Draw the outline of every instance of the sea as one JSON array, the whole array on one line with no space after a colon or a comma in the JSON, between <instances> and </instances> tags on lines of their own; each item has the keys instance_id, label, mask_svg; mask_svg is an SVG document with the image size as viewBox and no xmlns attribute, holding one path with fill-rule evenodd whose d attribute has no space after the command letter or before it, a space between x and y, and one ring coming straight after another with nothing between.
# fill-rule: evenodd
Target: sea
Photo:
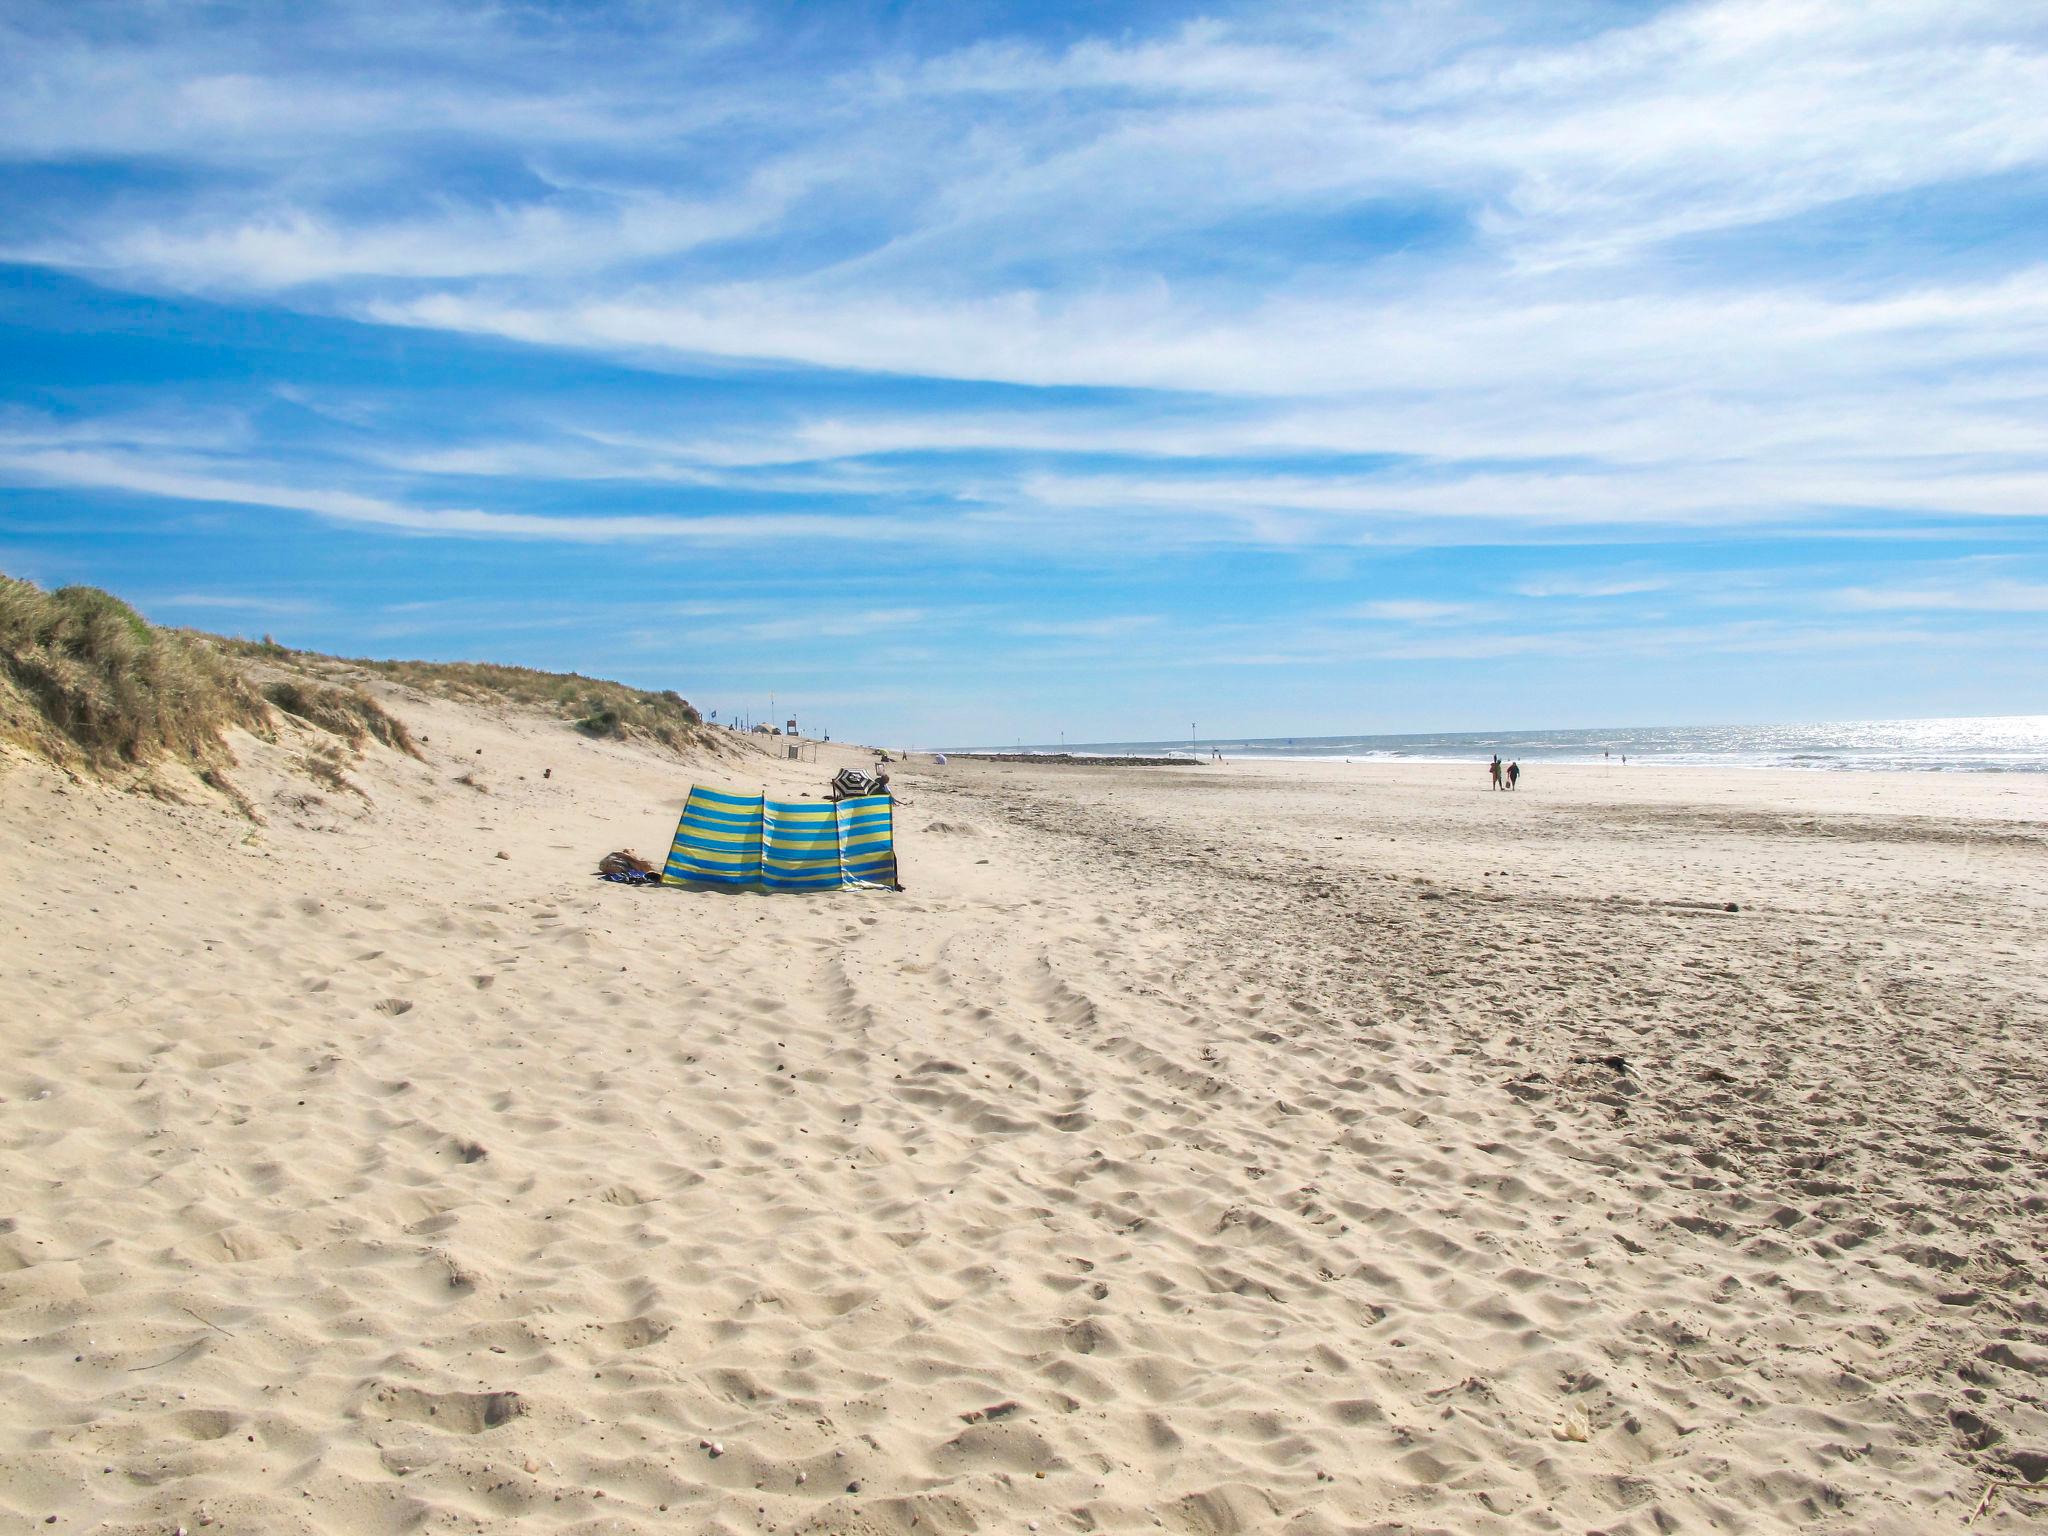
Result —
<instances>
[{"instance_id":1,"label":"sea","mask_svg":"<svg viewBox=\"0 0 2048 1536\"><path fill-rule=\"evenodd\" d=\"M1485 762L1497 753L1504 761L1678 765L1825 770L1973 772L2048 772L2048 714L1761 725L1669 726L1246 738L1209 738L1162 741L1082 742L959 749L964 752L1072 753L1099 756L1178 756L1206 759L1218 751L1226 758Z\"/></svg>"}]
</instances>

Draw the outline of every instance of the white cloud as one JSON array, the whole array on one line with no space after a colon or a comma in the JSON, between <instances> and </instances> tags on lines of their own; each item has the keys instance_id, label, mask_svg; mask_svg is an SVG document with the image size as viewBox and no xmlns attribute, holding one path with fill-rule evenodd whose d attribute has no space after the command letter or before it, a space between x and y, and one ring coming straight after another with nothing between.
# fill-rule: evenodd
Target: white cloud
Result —
<instances>
[{"instance_id":1,"label":"white cloud","mask_svg":"<svg viewBox=\"0 0 2048 1536\"><path fill-rule=\"evenodd\" d=\"M333 521L428 535L519 538L591 543L646 541L729 544L802 540L892 541L933 539L939 531L890 517L744 512L685 517L656 515L580 516L496 512L477 509L419 508L356 492L250 480L102 452L0 450L0 477L11 481L121 491L182 501L222 503L303 512Z\"/></svg>"},{"instance_id":2,"label":"white cloud","mask_svg":"<svg viewBox=\"0 0 2048 1536\"><path fill-rule=\"evenodd\" d=\"M317 611L321 605L311 600L224 592L192 592L188 591L155 596L144 595L136 599L136 605L150 612L176 612L184 610L216 610L275 616L302 616Z\"/></svg>"},{"instance_id":3,"label":"white cloud","mask_svg":"<svg viewBox=\"0 0 2048 1536\"><path fill-rule=\"evenodd\" d=\"M915 327L923 300L958 317L984 307L996 325L1064 309L1149 344L1145 279L1188 288L1149 246L1173 233L1418 197L1477 212L1489 253L1511 271L1602 264L1676 234L1746 226L1859 196L2048 163L2048 55L2023 9L2008 5L1727 0L1674 7L1631 25L1560 38L1476 16L1379 9L1202 21L1165 35L1086 39L1059 53L1004 39L929 58L883 53L835 74L784 75L773 59L730 54L735 35L694 14L628 38L589 30L566 57L546 31L466 8L416 7L408 85L332 61L390 48L367 12L306 38L194 24L92 40L58 26L7 38L20 61L0 99L0 140L21 156L152 154L222 173L139 219L134 198L74 212L61 239L21 248L198 287L291 287L317 279L530 279L504 294L382 295L398 312L529 333L553 323L594 345L633 344L610 320L662 317L669 346L712 344L727 356L806 356L782 327L734 335L765 314L854 336L863 312L883 317L870 336L946 356L941 335ZM677 257L730 234L787 226L813 193L852 202L883 227L834 242L749 295L678 272L649 293L590 281L625 261ZM484 196L450 185L429 206L394 217L450 143L494 156L521 171ZM1004 274L1073 255L1093 274L1137 274L1099 284L1108 305L1090 307L1069 277L1025 289ZM1028 339L994 355L1000 377L1039 376L1054 362ZM1206 331L1200 305L1177 300L1165 313ZM582 278L568 303L550 290Z\"/></svg>"},{"instance_id":4,"label":"white cloud","mask_svg":"<svg viewBox=\"0 0 2048 1536\"><path fill-rule=\"evenodd\" d=\"M1279 473L1152 476L1127 472L1026 474L1022 494L1051 508L1100 508L1106 513L1197 514L1229 520L1248 530L1292 531L1292 542L1369 538L1403 521L1475 520L1562 528L1630 525L1719 527L1812 521L1815 512L1881 512L2021 518L2037 517L2048 493L2048 474L2041 471L1959 470L1940 475L1873 464L1679 463L1572 473L1539 468L1482 471L1446 465L1424 476Z\"/></svg>"},{"instance_id":5,"label":"white cloud","mask_svg":"<svg viewBox=\"0 0 2048 1536\"><path fill-rule=\"evenodd\" d=\"M1610 628L1543 629L1505 625L1483 630L1423 631L1387 637L1349 637L1309 633L1289 643L1259 645L1182 659L1188 665L1272 668L1354 664L1370 661L1482 661L1521 657L1607 659L1621 653L1640 660L1651 656L1756 655L1872 652L1939 646L1944 637L1909 625L1870 628L1760 620L1733 623L1699 624L1676 623Z\"/></svg>"},{"instance_id":6,"label":"white cloud","mask_svg":"<svg viewBox=\"0 0 2048 1536\"><path fill-rule=\"evenodd\" d=\"M0 249L135 284L296 302L387 323L599 352L686 372L737 360L1003 384L1160 392L1019 411L959 405L766 409L740 424L562 419L530 438L427 442L394 430L335 450L363 473L344 487L275 469L245 422L171 423L155 438L89 424L10 437L12 472L44 481L269 507L417 533L597 541L827 538L1344 545L1503 524L1526 528L1820 526L1839 514L2028 518L2048 502L2039 420L2048 389L2048 265L1765 278L1734 263L1665 264L1667 243L1901 191L2048 167L2048 29L2024 7L1978 1L1723 0L1666 7L1627 25L1558 30L1542 8L1418 7L1261 11L1050 48L1007 37L925 57L893 47L795 73L728 11L635 12L619 30L469 6L326 8L247 27L151 12L94 36L93 11L25 8L1 24L0 153L19 163L117 157L177 170L172 188L52 203ZM917 516L787 509L577 517L436 504L441 476L568 479L819 496L922 497ZM1423 257L1387 249L1380 217L1448 231ZM858 462L1010 454L1029 467ZM1391 456L1391 468L1270 462L1313 455Z\"/></svg>"},{"instance_id":7,"label":"white cloud","mask_svg":"<svg viewBox=\"0 0 2048 1536\"><path fill-rule=\"evenodd\" d=\"M1857 587L1842 589L1827 595L1833 605L1852 611L1881 612L1892 611L1925 612L2048 614L2048 584L1991 578L1966 584L1887 588Z\"/></svg>"},{"instance_id":8,"label":"white cloud","mask_svg":"<svg viewBox=\"0 0 2048 1536\"><path fill-rule=\"evenodd\" d=\"M1645 594L1665 590L1673 584L1668 577L1646 576L1562 576L1534 578L1515 584L1513 589L1518 595L1538 599L1561 598L1597 599Z\"/></svg>"},{"instance_id":9,"label":"white cloud","mask_svg":"<svg viewBox=\"0 0 2048 1536\"><path fill-rule=\"evenodd\" d=\"M1474 619L1484 616L1485 610L1477 604L1411 599L1373 600L1346 610L1346 616L1378 622L1418 624L1432 624Z\"/></svg>"},{"instance_id":10,"label":"white cloud","mask_svg":"<svg viewBox=\"0 0 2048 1536\"><path fill-rule=\"evenodd\" d=\"M590 272L683 252L764 227L779 209L766 199L700 203L651 194L629 193L604 197L595 208L541 203L448 210L434 217L351 225L329 214L297 208L255 210L239 221L148 224L123 229L91 242L12 246L11 259L76 269L146 274L158 281L199 291L283 289L340 279L424 279L515 274L536 278L573 271Z\"/></svg>"},{"instance_id":11,"label":"white cloud","mask_svg":"<svg viewBox=\"0 0 2048 1536\"><path fill-rule=\"evenodd\" d=\"M1107 640L1123 639L1162 624L1162 616L1151 614L1113 614L1073 620L1017 620L1001 626L1006 633L1032 637Z\"/></svg>"}]
</instances>

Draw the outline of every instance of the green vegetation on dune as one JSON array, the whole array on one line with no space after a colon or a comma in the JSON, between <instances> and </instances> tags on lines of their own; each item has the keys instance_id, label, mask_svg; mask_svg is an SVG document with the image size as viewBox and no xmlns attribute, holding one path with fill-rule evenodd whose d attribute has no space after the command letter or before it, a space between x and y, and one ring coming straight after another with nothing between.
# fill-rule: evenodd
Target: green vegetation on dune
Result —
<instances>
[{"instance_id":1,"label":"green vegetation on dune","mask_svg":"<svg viewBox=\"0 0 2048 1536\"><path fill-rule=\"evenodd\" d=\"M154 626L127 604L96 588L74 586L46 591L29 582L0 574L0 736L63 765L104 773L144 769L165 760L185 763L254 818L254 811L221 772L234 762L225 734L235 727L272 739L281 715L338 741L299 762L323 767L322 782L340 779L342 747L359 754L371 740L416 758L424 755L407 726L359 684L370 677L462 703L521 708L558 718L588 735L649 741L674 751L723 748L722 735L704 727L699 712L676 692L642 690L609 681L492 664L342 659L280 646ZM170 792L144 772L136 786Z\"/></svg>"},{"instance_id":2,"label":"green vegetation on dune","mask_svg":"<svg viewBox=\"0 0 2048 1536\"><path fill-rule=\"evenodd\" d=\"M708 744L715 734L704 728L701 713L674 690L643 690L607 680L490 663L349 659L343 664L425 693L466 703L512 705L561 718L590 736L651 741L676 752ZM331 659L288 650L269 642L229 641L226 645L254 657L281 662L325 663Z\"/></svg>"},{"instance_id":3,"label":"green vegetation on dune","mask_svg":"<svg viewBox=\"0 0 2048 1536\"><path fill-rule=\"evenodd\" d=\"M262 729L269 712L232 662L203 637L157 628L120 600L93 587L71 586L47 592L26 581L0 575L0 733L55 759L99 769L143 765L168 756L209 771L230 759L221 734L230 726Z\"/></svg>"},{"instance_id":4,"label":"green vegetation on dune","mask_svg":"<svg viewBox=\"0 0 2048 1536\"><path fill-rule=\"evenodd\" d=\"M417 758L422 755L408 728L372 697L358 689L330 686L294 679L281 679L265 684L262 695L279 710L344 740L353 748L360 749L366 741L373 738L398 751Z\"/></svg>"}]
</instances>

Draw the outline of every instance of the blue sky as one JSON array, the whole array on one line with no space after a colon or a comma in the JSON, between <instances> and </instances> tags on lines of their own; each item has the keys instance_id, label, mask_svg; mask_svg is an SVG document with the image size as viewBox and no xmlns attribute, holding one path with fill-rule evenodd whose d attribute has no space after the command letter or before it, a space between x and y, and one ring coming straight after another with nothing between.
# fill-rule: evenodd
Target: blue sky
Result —
<instances>
[{"instance_id":1,"label":"blue sky","mask_svg":"<svg viewBox=\"0 0 2048 1536\"><path fill-rule=\"evenodd\" d=\"M2048 711L2048 9L2013 2L1148 5L96 4L0 9L0 570L121 591L156 619L354 654L497 659L673 687L723 715L778 706L845 738L936 743L1257 735Z\"/></svg>"}]
</instances>

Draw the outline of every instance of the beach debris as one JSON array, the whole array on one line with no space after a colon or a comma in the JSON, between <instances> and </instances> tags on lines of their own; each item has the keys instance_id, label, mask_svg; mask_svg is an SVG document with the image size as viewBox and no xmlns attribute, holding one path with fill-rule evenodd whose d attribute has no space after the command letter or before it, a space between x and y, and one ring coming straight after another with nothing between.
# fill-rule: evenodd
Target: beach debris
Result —
<instances>
[{"instance_id":1,"label":"beach debris","mask_svg":"<svg viewBox=\"0 0 2048 1536\"><path fill-rule=\"evenodd\" d=\"M1589 1427L1583 1418L1575 1414L1568 1414L1552 1425L1551 1432L1555 1439L1566 1442L1583 1443L1589 1440Z\"/></svg>"},{"instance_id":2,"label":"beach debris","mask_svg":"<svg viewBox=\"0 0 2048 1536\"><path fill-rule=\"evenodd\" d=\"M959 1416L964 1422L973 1423L1000 1418L1021 1410L1021 1404L1015 1400L1005 1400L985 1407L962 1412Z\"/></svg>"},{"instance_id":3,"label":"beach debris","mask_svg":"<svg viewBox=\"0 0 2048 1536\"><path fill-rule=\"evenodd\" d=\"M1490 1391L1488 1385L1478 1377L1469 1375L1456 1382L1427 1391L1424 1395L1431 1398L1439 1398L1458 1392L1480 1395L1487 1395Z\"/></svg>"},{"instance_id":4,"label":"beach debris","mask_svg":"<svg viewBox=\"0 0 2048 1536\"><path fill-rule=\"evenodd\" d=\"M1999 1490L2011 1488L2037 1494L2048 1492L2048 1486L2040 1482L2031 1482L2012 1479L1991 1479L1978 1503L1964 1521L1964 1525L1973 1525L1988 1509Z\"/></svg>"},{"instance_id":5,"label":"beach debris","mask_svg":"<svg viewBox=\"0 0 2048 1536\"><path fill-rule=\"evenodd\" d=\"M499 850L495 856L498 860L509 860L511 856L507 851Z\"/></svg>"},{"instance_id":6,"label":"beach debris","mask_svg":"<svg viewBox=\"0 0 2048 1536\"><path fill-rule=\"evenodd\" d=\"M397 997L388 997L375 1004L376 1010L391 1016L398 1016L410 1011L415 1005L411 1000Z\"/></svg>"},{"instance_id":7,"label":"beach debris","mask_svg":"<svg viewBox=\"0 0 2048 1536\"><path fill-rule=\"evenodd\" d=\"M1631 1074L1631 1069L1625 1059L1619 1055L1579 1055L1572 1058L1575 1064L1602 1065L1619 1074Z\"/></svg>"}]
</instances>

